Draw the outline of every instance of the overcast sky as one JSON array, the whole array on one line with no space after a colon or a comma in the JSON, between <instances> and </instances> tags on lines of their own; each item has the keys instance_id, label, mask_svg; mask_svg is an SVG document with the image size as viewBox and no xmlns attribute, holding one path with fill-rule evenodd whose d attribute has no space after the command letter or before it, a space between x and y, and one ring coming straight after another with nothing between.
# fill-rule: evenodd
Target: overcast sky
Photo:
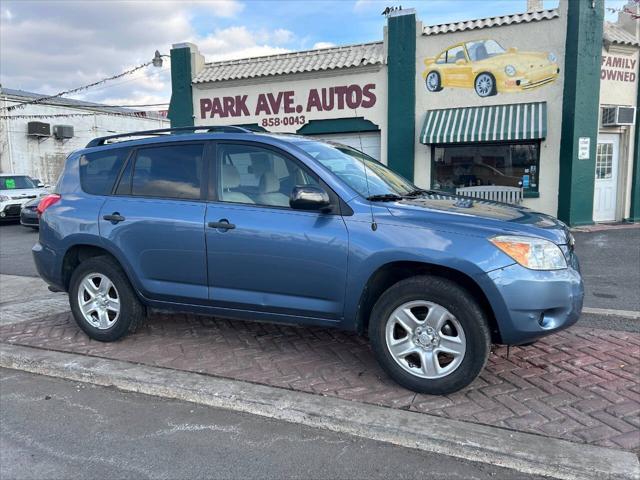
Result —
<instances>
[{"instance_id":1,"label":"overcast sky","mask_svg":"<svg viewBox=\"0 0 640 480\"><path fill-rule=\"evenodd\" d=\"M118 73L150 60L156 49L168 54L171 44L186 41L195 42L208 61L380 40L385 20L381 13L385 6L401 4L405 8L416 8L420 18L426 25L519 12L526 10L526 0L349 0L330 1L310 0L274 0L156 1L48 0L1 0L0 5L0 81L4 87L50 94L84 85ZM133 104L167 102L170 96L169 65L167 61L161 69L149 67L129 76L108 83L73 97L110 104ZM607 0L606 7L621 7L625 0ZM544 0L545 9L557 6L559 0Z\"/></svg>"}]
</instances>

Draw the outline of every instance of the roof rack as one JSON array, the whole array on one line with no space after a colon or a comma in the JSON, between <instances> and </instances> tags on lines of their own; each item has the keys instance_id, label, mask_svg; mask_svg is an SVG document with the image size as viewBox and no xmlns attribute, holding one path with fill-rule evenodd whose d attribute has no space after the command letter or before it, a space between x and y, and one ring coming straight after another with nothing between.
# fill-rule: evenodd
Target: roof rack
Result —
<instances>
[{"instance_id":1,"label":"roof rack","mask_svg":"<svg viewBox=\"0 0 640 480\"><path fill-rule=\"evenodd\" d=\"M108 140L119 138L135 137L159 135L165 135L178 132L195 132L203 129L207 133L256 133L244 127L234 126L194 126L192 127L181 127L158 129L126 133L94 138L85 146L87 148L105 145Z\"/></svg>"}]
</instances>

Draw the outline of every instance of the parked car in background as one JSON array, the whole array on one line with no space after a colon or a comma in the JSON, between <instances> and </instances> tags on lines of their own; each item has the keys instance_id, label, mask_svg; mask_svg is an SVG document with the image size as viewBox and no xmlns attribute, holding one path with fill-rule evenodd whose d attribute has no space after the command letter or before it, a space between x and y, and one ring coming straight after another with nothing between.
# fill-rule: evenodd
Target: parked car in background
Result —
<instances>
[{"instance_id":1,"label":"parked car in background","mask_svg":"<svg viewBox=\"0 0 640 480\"><path fill-rule=\"evenodd\" d=\"M566 226L555 218L520 207L422 190L365 154L346 146L296 136L259 134L237 127L197 127L101 137L68 157L56 191L39 202L40 236L32 251L39 274L55 289L68 292L71 309L79 326L93 339L112 342L133 331L151 308L216 315L226 318L333 327L367 333L379 364L401 385L419 392L441 395L461 389L474 380L486 363L492 343L515 345L528 343L576 323L582 308L583 288L573 239Z\"/></svg>"},{"instance_id":2,"label":"parked car in background","mask_svg":"<svg viewBox=\"0 0 640 480\"><path fill-rule=\"evenodd\" d=\"M23 226L32 228L37 229L39 228L39 216L37 210L38 205L42 197L38 197L27 202L22 206L20 216L20 222Z\"/></svg>"},{"instance_id":3,"label":"parked car in background","mask_svg":"<svg viewBox=\"0 0 640 480\"><path fill-rule=\"evenodd\" d=\"M449 46L435 57L426 58L424 62L426 67L423 73L427 91L436 92L448 87L473 88L479 97L488 97L503 92L520 92L540 87L556 80L560 71L555 54L547 52L520 52L515 48L505 49L492 38L468 42L463 42Z\"/></svg>"},{"instance_id":4,"label":"parked car in background","mask_svg":"<svg viewBox=\"0 0 640 480\"><path fill-rule=\"evenodd\" d=\"M45 196L49 193L44 189L44 184L41 188L28 175L0 174L0 221L5 220L16 220L20 218L22 206L30 200Z\"/></svg>"}]
</instances>

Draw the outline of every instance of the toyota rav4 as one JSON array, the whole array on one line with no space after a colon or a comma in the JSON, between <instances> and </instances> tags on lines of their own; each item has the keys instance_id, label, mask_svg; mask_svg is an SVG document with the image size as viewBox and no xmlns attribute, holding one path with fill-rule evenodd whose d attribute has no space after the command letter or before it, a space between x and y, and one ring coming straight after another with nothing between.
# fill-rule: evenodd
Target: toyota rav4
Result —
<instances>
[{"instance_id":1,"label":"toyota rav4","mask_svg":"<svg viewBox=\"0 0 640 480\"><path fill-rule=\"evenodd\" d=\"M349 147L297 136L252 133L239 127L196 127L153 131L99 138L69 156L55 191L40 202L40 238L32 250L39 273L54 289L68 292L72 312L79 326L94 340L113 341L134 330L150 309L181 311L238 319L343 328L368 335L374 355L385 371L401 385L421 393L443 394L459 390L473 381L485 365L492 344L521 345L575 324L582 308L583 288L572 236L564 224L550 216L521 207L421 189L362 152Z\"/></svg>"}]
</instances>

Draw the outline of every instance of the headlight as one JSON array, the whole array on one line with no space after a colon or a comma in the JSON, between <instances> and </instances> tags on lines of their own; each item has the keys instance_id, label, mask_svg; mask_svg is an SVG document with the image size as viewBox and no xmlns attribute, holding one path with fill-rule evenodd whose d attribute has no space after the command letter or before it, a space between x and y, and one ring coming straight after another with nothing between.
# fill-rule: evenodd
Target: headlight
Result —
<instances>
[{"instance_id":1,"label":"headlight","mask_svg":"<svg viewBox=\"0 0 640 480\"><path fill-rule=\"evenodd\" d=\"M550 62L555 63L557 60L557 58L555 54L553 53L549 53L547 58Z\"/></svg>"},{"instance_id":2,"label":"headlight","mask_svg":"<svg viewBox=\"0 0 640 480\"><path fill-rule=\"evenodd\" d=\"M516 73L516 68L512 65L507 65L504 70L507 75L511 77L515 75Z\"/></svg>"},{"instance_id":3,"label":"headlight","mask_svg":"<svg viewBox=\"0 0 640 480\"><path fill-rule=\"evenodd\" d=\"M0 195L0 201L4 202L5 201L9 201L10 199L10 197L5 195Z\"/></svg>"},{"instance_id":4,"label":"headlight","mask_svg":"<svg viewBox=\"0 0 640 480\"><path fill-rule=\"evenodd\" d=\"M533 237L504 235L491 238L490 240L495 246L522 266L534 270L557 270L567 268L566 258L559 247L551 241Z\"/></svg>"}]
</instances>

